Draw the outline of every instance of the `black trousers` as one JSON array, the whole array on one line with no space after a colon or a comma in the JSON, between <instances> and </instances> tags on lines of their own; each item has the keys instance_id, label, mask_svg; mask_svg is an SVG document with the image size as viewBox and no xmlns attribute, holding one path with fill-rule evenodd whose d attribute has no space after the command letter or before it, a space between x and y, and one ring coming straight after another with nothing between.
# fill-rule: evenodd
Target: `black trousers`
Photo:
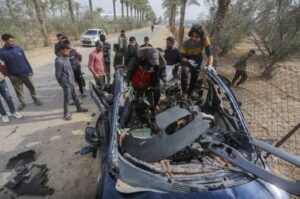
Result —
<instances>
[{"instance_id":1,"label":"black trousers","mask_svg":"<svg viewBox=\"0 0 300 199\"><path fill-rule=\"evenodd\" d=\"M78 70L73 70L74 74L75 81L79 87L80 93L83 94L85 85L84 80L82 76L82 74L81 69L76 69Z\"/></svg>"},{"instance_id":2,"label":"black trousers","mask_svg":"<svg viewBox=\"0 0 300 199\"><path fill-rule=\"evenodd\" d=\"M199 75L199 72L195 70L188 66L182 66L181 77L181 84L182 92L188 94L190 96L195 88L196 87Z\"/></svg>"},{"instance_id":3,"label":"black trousers","mask_svg":"<svg viewBox=\"0 0 300 199\"><path fill-rule=\"evenodd\" d=\"M110 62L105 62L106 76L107 84L110 84L111 79L110 66Z\"/></svg>"},{"instance_id":4,"label":"black trousers","mask_svg":"<svg viewBox=\"0 0 300 199\"><path fill-rule=\"evenodd\" d=\"M246 71L244 70L236 70L235 76L234 77L232 81L232 84L233 86L240 77L242 78L237 82L237 85L239 85L245 81L246 81L247 77L248 77Z\"/></svg>"}]
</instances>

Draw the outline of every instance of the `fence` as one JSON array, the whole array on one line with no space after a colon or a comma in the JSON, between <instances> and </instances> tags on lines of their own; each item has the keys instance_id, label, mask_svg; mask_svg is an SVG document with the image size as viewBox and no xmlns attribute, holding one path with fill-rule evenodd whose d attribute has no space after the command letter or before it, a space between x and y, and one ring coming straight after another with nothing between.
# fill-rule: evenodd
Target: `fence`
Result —
<instances>
[{"instance_id":1,"label":"fence","mask_svg":"<svg viewBox=\"0 0 300 199\"><path fill-rule=\"evenodd\" d=\"M256 138L267 140L275 144L296 126L299 125L300 119L300 67L296 65L299 59L295 59L292 61L284 63L276 72L273 78L269 80L261 79L261 69L256 65L249 65L247 68L248 80L239 86L234 86L233 89L239 101L242 102L242 109L248 123L249 129ZM269 156L267 160L269 164L276 173L283 177L295 180L300 180L300 169L288 163L273 156ZM300 157L300 136L299 130L289 138L280 148L287 151L292 154ZM218 73L232 80L236 70L232 67L218 67Z\"/></svg>"}]
</instances>

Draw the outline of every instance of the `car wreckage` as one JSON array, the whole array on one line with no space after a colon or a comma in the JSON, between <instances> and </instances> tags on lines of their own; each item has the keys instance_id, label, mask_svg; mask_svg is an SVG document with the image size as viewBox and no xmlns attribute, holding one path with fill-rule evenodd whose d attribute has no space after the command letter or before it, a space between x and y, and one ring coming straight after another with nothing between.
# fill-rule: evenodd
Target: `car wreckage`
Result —
<instances>
[{"instance_id":1,"label":"car wreckage","mask_svg":"<svg viewBox=\"0 0 300 199\"><path fill-rule=\"evenodd\" d=\"M263 141L251 137L248 127L238 102L227 81L213 70L205 70L207 81L201 90L204 90L202 98L194 94L192 103L181 97L179 85L171 81L161 90L164 94L160 103L160 111L154 113L146 108L152 103L144 98L135 99L131 89L125 89L123 77L124 69L120 68L115 71L115 80L111 95L100 93L94 84L90 83L90 93L100 112L95 128L87 127L85 136L88 143L99 151L101 170L99 174L97 198L106 199L110 198L117 199L129 198L134 199L146 198L157 199L185 199L208 198L212 199L227 198L246 198L281 199L290 198L289 193L300 196L300 183L285 179L273 174L263 155L263 151L276 156L300 168L300 158L291 155ZM135 110L144 105L145 110L142 116L137 114Z\"/></svg>"}]
</instances>

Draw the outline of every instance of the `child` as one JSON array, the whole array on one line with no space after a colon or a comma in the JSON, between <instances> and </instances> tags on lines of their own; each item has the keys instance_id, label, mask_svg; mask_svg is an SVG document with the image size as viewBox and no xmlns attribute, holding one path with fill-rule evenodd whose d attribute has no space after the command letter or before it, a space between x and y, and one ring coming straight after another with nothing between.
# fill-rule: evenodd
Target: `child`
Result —
<instances>
[{"instance_id":1,"label":"child","mask_svg":"<svg viewBox=\"0 0 300 199\"><path fill-rule=\"evenodd\" d=\"M72 66L72 67L74 74L75 81L79 87L79 90L81 94L81 97L86 97L84 94L84 86L85 81L82 76L81 67L82 56L76 49L72 47L70 41L68 40L63 41L63 43L67 45L68 45L71 50L70 51L69 59Z\"/></svg>"},{"instance_id":2,"label":"child","mask_svg":"<svg viewBox=\"0 0 300 199\"><path fill-rule=\"evenodd\" d=\"M7 73L6 70L5 66L0 64L0 93L4 100L5 100L12 115L14 117L18 119L22 118L23 116L19 113L15 111L15 107L13 103L11 95L7 84L6 83L5 78ZM0 99L0 115L1 113L3 123L7 123L10 121Z\"/></svg>"},{"instance_id":3,"label":"child","mask_svg":"<svg viewBox=\"0 0 300 199\"><path fill-rule=\"evenodd\" d=\"M69 46L65 44L61 44L59 47L59 55L61 55L57 57L55 61L55 75L58 82L62 88L63 89L64 97L64 118L67 120L71 120L72 118L68 108L70 98L72 97L77 109L77 112L87 112L88 110L82 107L81 107L79 99L76 91L75 84L75 80L73 70L71 64L69 60L70 51L70 47Z\"/></svg>"},{"instance_id":4,"label":"child","mask_svg":"<svg viewBox=\"0 0 300 199\"><path fill-rule=\"evenodd\" d=\"M149 42L149 38L150 37L146 36L144 38L144 44L140 46L141 48L144 47L152 47L152 46Z\"/></svg>"},{"instance_id":5,"label":"child","mask_svg":"<svg viewBox=\"0 0 300 199\"><path fill-rule=\"evenodd\" d=\"M122 65L123 65L123 53L121 52L119 44L114 44L113 46L113 50L115 53L113 64L114 68L116 68Z\"/></svg>"}]
</instances>

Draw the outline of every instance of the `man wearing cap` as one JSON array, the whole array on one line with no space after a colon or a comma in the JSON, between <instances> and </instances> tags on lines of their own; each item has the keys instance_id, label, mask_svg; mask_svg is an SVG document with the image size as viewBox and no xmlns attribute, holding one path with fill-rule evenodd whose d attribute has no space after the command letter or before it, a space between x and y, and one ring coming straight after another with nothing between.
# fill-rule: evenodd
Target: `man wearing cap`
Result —
<instances>
[{"instance_id":1,"label":"man wearing cap","mask_svg":"<svg viewBox=\"0 0 300 199\"><path fill-rule=\"evenodd\" d=\"M89 69L93 75L96 83L100 88L102 90L104 86L105 82L105 66L103 48L103 43L100 41L96 41L95 46L96 46L94 51L89 55L89 59L88 66Z\"/></svg>"},{"instance_id":2,"label":"man wearing cap","mask_svg":"<svg viewBox=\"0 0 300 199\"><path fill-rule=\"evenodd\" d=\"M61 87L62 87L64 95L64 118L67 120L71 120L72 116L69 111L68 107L70 98L72 97L75 105L77 109L77 112L87 112L88 110L82 107L81 107L77 92L76 90L75 83L74 73L69 59L70 51L70 46L63 43L59 45L59 57L58 55L55 61L55 75L58 82Z\"/></svg>"},{"instance_id":3,"label":"man wearing cap","mask_svg":"<svg viewBox=\"0 0 300 199\"><path fill-rule=\"evenodd\" d=\"M153 98L153 104L153 111L157 106L160 98L160 94L159 85L161 80L166 84L166 73L165 68L166 64L163 58L160 54L157 49L150 47L142 48L137 51L137 55L132 66L132 69L128 75L134 89L136 93L136 96L141 96L145 95L149 98ZM148 90L152 87L151 91Z\"/></svg>"},{"instance_id":4,"label":"man wearing cap","mask_svg":"<svg viewBox=\"0 0 300 199\"><path fill-rule=\"evenodd\" d=\"M251 49L249 52L244 55L242 55L238 61L237 61L233 67L236 69L236 72L234 77L232 81L232 86L234 86L237 80L241 77L241 78L237 83L236 85L238 86L242 83L245 82L248 76L247 77L246 68L248 59L254 56L256 53L254 49Z\"/></svg>"}]
</instances>

